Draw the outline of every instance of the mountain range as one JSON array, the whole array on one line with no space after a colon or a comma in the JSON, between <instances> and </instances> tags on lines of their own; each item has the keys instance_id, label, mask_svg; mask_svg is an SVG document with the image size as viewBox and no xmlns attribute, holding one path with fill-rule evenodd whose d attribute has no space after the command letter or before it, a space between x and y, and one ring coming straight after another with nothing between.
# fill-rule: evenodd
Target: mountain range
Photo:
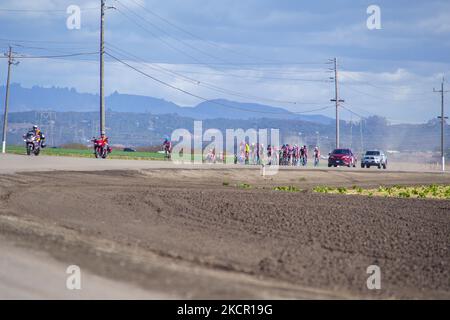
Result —
<instances>
[{"instance_id":1,"label":"mountain range","mask_svg":"<svg viewBox=\"0 0 450 320\"><path fill-rule=\"evenodd\" d=\"M105 98L106 109L115 112L140 113L150 113L155 115L168 114L176 114L180 116L201 120L222 118L223 119L237 119L244 120L265 118L272 119L283 119L308 121L323 124L331 124L334 120L323 115L305 114L297 114L282 108L260 104L239 102L220 99L205 101L193 107L184 107L163 99L140 95L124 94L116 91ZM89 112L98 110L99 94L79 93L73 88L49 87L34 86L30 88L26 88L14 82L10 87L10 112L16 112L49 110L60 112ZM0 101L4 102L5 86L0 86Z\"/></svg>"}]
</instances>

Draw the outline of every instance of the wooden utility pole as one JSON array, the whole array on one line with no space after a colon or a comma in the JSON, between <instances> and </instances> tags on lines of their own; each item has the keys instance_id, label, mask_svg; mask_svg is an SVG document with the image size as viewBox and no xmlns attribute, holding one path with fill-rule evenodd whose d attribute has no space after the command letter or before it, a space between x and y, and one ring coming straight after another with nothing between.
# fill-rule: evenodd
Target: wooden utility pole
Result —
<instances>
[{"instance_id":1,"label":"wooden utility pole","mask_svg":"<svg viewBox=\"0 0 450 320\"><path fill-rule=\"evenodd\" d=\"M435 92L441 93L441 116L437 116L439 117L437 118L441 120L441 137L440 141L441 151L441 168L444 173L445 169L445 160L444 139L444 132L445 120L449 118L445 116L444 109L444 93L445 93L450 91L444 91L444 83L445 79L443 77L441 85L441 90L437 90L433 89L434 93Z\"/></svg>"},{"instance_id":2,"label":"wooden utility pole","mask_svg":"<svg viewBox=\"0 0 450 320\"><path fill-rule=\"evenodd\" d=\"M334 65L334 69L333 67L334 73L335 93L335 98L330 100L330 101L335 102L336 114L336 137L335 148L339 148L340 144L339 115L339 103L341 102L345 102L344 100L340 99L339 100L338 81L338 80L337 59L338 58L334 58L332 61Z\"/></svg>"},{"instance_id":3,"label":"wooden utility pole","mask_svg":"<svg viewBox=\"0 0 450 320\"><path fill-rule=\"evenodd\" d=\"M2 153L6 153L6 147L7 127L8 121L9 95L10 79L11 65L14 64L19 64L14 61L11 45L10 47L9 45L9 50L7 54L6 55L8 58L8 63L7 80L6 84L5 105L4 112L3 125L2 146Z\"/></svg>"},{"instance_id":4,"label":"wooden utility pole","mask_svg":"<svg viewBox=\"0 0 450 320\"><path fill-rule=\"evenodd\" d=\"M104 88L104 30L105 8L105 0L101 0L101 6L100 29L100 134L105 133L105 109Z\"/></svg>"}]
</instances>

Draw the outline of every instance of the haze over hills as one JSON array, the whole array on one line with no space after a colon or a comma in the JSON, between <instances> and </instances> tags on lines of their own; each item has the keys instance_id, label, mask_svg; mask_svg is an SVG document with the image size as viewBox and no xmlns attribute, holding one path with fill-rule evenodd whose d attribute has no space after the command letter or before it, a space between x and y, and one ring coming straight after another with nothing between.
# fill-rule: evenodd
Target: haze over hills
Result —
<instances>
[{"instance_id":1,"label":"haze over hills","mask_svg":"<svg viewBox=\"0 0 450 320\"><path fill-rule=\"evenodd\" d=\"M150 113L155 115L176 113L180 116L203 120L220 118L245 120L263 118L298 120L309 121L324 124L332 123L333 119L321 115L292 113L282 108L259 104L237 102L220 99L203 102L194 107L183 107L166 100L152 97L118 93L117 91L106 97L106 109L117 112L142 113ZM47 88L36 86L25 88L14 82L10 88L10 112L49 110L60 112L86 112L98 110L99 97L97 94L81 93L72 88L51 87ZM5 87L0 85L0 101L4 101Z\"/></svg>"}]
</instances>

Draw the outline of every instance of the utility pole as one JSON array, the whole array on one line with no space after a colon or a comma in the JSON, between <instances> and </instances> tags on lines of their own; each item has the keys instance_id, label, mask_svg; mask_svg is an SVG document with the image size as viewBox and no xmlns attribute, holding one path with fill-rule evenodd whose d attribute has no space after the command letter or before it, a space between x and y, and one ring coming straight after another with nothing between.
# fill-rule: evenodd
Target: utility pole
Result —
<instances>
[{"instance_id":1,"label":"utility pole","mask_svg":"<svg viewBox=\"0 0 450 320\"><path fill-rule=\"evenodd\" d=\"M364 148L363 133L363 121L364 121L362 117L360 120L360 138L361 150L362 154L364 152Z\"/></svg>"},{"instance_id":2,"label":"utility pole","mask_svg":"<svg viewBox=\"0 0 450 320\"><path fill-rule=\"evenodd\" d=\"M341 102L345 102L345 100L343 100L339 99L338 88L338 78L337 61L337 57L330 61L332 61L334 65L333 72L334 70L334 77L331 79L334 79L335 87L335 98L330 100L330 101L335 102L336 114L336 148L339 148L340 142L339 118L339 103Z\"/></svg>"},{"instance_id":3,"label":"utility pole","mask_svg":"<svg viewBox=\"0 0 450 320\"><path fill-rule=\"evenodd\" d=\"M100 134L105 133L106 128L105 123L105 109L104 86L104 54L105 50L104 39L104 33L105 11L107 9L117 9L113 6L106 6L106 0L101 0L101 4L100 27L100 52L99 50L100 58L100 124L99 126L100 130Z\"/></svg>"},{"instance_id":4,"label":"utility pole","mask_svg":"<svg viewBox=\"0 0 450 320\"><path fill-rule=\"evenodd\" d=\"M442 171L445 172L445 160L444 139L444 128L445 120L449 118L445 116L444 109L444 93L448 92L450 91L444 91L444 77L442 80L441 86L441 90L437 90L433 89L433 92L436 92L441 93L441 116L437 116L439 117L437 118L441 120L441 161Z\"/></svg>"},{"instance_id":5,"label":"utility pole","mask_svg":"<svg viewBox=\"0 0 450 320\"><path fill-rule=\"evenodd\" d=\"M104 88L104 28L105 4L105 0L101 0L100 35L100 134L105 133L105 109Z\"/></svg>"},{"instance_id":6,"label":"utility pole","mask_svg":"<svg viewBox=\"0 0 450 320\"><path fill-rule=\"evenodd\" d=\"M19 62L15 63L14 60L11 46L9 46L9 50L7 54L4 55L8 57L8 64L7 81L6 85L5 104L4 114L3 125L2 146L2 153L6 153L6 139L7 133L8 113L9 91L10 81L10 77L11 65L13 64L17 65L18 63Z\"/></svg>"},{"instance_id":7,"label":"utility pole","mask_svg":"<svg viewBox=\"0 0 450 320\"><path fill-rule=\"evenodd\" d=\"M352 150L353 140L353 125L352 116L351 114L350 125L350 147Z\"/></svg>"}]
</instances>

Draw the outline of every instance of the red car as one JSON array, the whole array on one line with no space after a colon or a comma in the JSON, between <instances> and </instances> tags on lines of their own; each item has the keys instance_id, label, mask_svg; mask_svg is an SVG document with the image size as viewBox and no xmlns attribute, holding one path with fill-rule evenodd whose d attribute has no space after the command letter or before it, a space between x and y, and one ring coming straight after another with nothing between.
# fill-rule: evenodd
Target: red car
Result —
<instances>
[{"instance_id":1,"label":"red car","mask_svg":"<svg viewBox=\"0 0 450 320\"><path fill-rule=\"evenodd\" d=\"M352 153L351 149L335 149L329 154L328 163L328 167L334 166L335 167L339 166L356 167L357 157Z\"/></svg>"}]
</instances>

